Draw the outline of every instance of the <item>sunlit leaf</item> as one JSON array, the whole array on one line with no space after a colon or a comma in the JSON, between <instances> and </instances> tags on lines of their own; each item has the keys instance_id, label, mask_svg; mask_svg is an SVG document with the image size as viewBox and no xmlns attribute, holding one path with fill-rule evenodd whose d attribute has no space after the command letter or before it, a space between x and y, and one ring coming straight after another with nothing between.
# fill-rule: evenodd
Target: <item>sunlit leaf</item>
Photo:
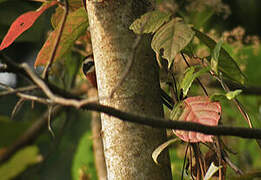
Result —
<instances>
[{"instance_id":1,"label":"sunlit leaf","mask_svg":"<svg viewBox=\"0 0 261 180\"><path fill-rule=\"evenodd\" d=\"M223 42L221 41L219 41L216 45L213 51L213 54L211 60L211 68L217 75L218 73L218 66L220 51L221 47Z\"/></svg>"},{"instance_id":2,"label":"sunlit leaf","mask_svg":"<svg viewBox=\"0 0 261 180\"><path fill-rule=\"evenodd\" d=\"M222 72L224 75L232 80L233 80L242 84L244 84L245 80L245 77L241 71L237 64L234 60L227 52L224 48L221 48L220 51L218 65L218 70ZM203 33L199 31L194 28L191 28L194 30L195 34L195 36L199 38L205 45L209 47L212 52L216 46L217 43L212 39Z\"/></svg>"},{"instance_id":3,"label":"sunlit leaf","mask_svg":"<svg viewBox=\"0 0 261 180\"><path fill-rule=\"evenodd\" d=\"M218 166L218 167L213 164L215 163L212 162L205 175L204 180L210 180L215 173L220 169L222 168L222 166Z\"/></svg>"},{"instance_id":4,"label":"sunlit leaf","mask_svg":"<svg viewBox=\"0 0 261 180\"><path fill-rule=\"evenodd\" d=\"M77 38L85 32L88 26L88 21L87 14L84 8L79 8L79 9L69 14L67 19L61 39L55 56L54 61L61 58L64 55L70 50ZM42 48L38 54L37 58L34 65L35 67L39 65L45 65L49 59L51 55L51 51L53 47L56 37L57 39L59 29L61 25L61 22L57 27L50 35Z\"/></svg>"},{"instance_id":5,"label":"sunlit leaf","mask_svg":"<svg viewBox=\"0 0 261 180\"><path fill-rule=\"evenodd\" d=\"M89 177L90 175L90 179L97 179L94 162L94 158L93 153L92 143L91 139L93 138L89 130L88 132L84 133L80 139L80 140L77 147L76 146L76 151L74 154L73 160L71 168L72 174L73 179L77 180L80 176L80 173L83 173L88 175Z\"/></svg>"},{"instance_id":6,"label":"sunlit leaf","mask_svg":"<svg viewBox=\"0 0 261 180\"><path fill-rule=\"evenodd\" d=\"M157 160L158 157L163 150L171 144L172 144L178 141L180 139L172 139L168 140L168 141L164 143L159 146L153 151L152 156L153 159L156 164L159 164Z\"/></svg>"},{"instance_id":7,"label":"sunlit leaf","mask_svg":"<svg viewBox=\"0 0 261 180\"><path fill-rule=\"evenodd\" d=\"M241 90L234 90L236 91L231 91L227 93L226 94L227 99L231 100L235 98L237 96L243 91Z\"/></svg>"},{"instance_id":8,"label":"sunlit leaf","mask_svg":"<svg viewBox=\"0 0 261 180\"><path fill-rule=\"evenodd\" d=\"M217 102L211 102L209 98L207 97L201 96L198 96L194 97L190 97L179 103L174 109L171 113L171 119L176 120L192 122L213 126L217 126L221 115L221 107L219 103ZM205 134L190 131L174 130L174 132L178 137L184 141L189 142L213 142L212 137L214 136L210 135L203 135Z\"/></svg>"},{"instance_id":9,"label":"sunlit leaf","mask_svg":"<svg viewBox=\"0 0 261 180\"><path fill-rule=\"evenodd\" d=\"M0 50L2 50L6 48L12 44L15 40L18 37L25 31L29 29L34 23L37 19L45 10L54 5L57 4L57 1L51 1L53 2L46 3L37 10L35 11L30 11L25 13L20 16L14 21L10 27L10 28L3 40L0 46Z\"/></svg>"},{"instance_id":10,"label":"sunlit leaf","mask_svg":"<svg viewBox=\"0 0 261 180\"><path fill-rule=\"evenodd\" d=\"M135 20L130 26L129 28L135 32L136 34L149 33L155 33L163 24L169 20L171 15L170 13L166 13L159 11L155 10L157 11L153 11L146 13L140 17L141 18Z\"/></svg>"},{"instance_id":11,"label":"sunlit leaf","mask_svg":"<svg viewBox=\"0 0 261 180\"><path fill-rule=\"evenodd\" d=\"M212 102L218 101L222 101L231 100L235 98L237 96L243 91L241 90L237 90L233 91L230 91L227 93L226 94L222 93L216 93L212 94L210 98Z\"/></svg>"},{"instance_id":12,"label":"sunlit leaf","mask_svg":"<svg viewBox=\"0 0 261 180\"><path fill-rule=\"evenodd\" d=\"M182 80L180 87L183 91L183 96L185 97L187 94L194 80L201 75L207 72L208 70L208 68L203 68L196 72L195 71L195 67L192 66L190 67L186 70L184 78Z\"/></svg>"},{"instance_id":13,"label":"sunlit leaf","mask_svg":"<svg viewBox=\"0 0 261 180\"><path fill-rule=\"evenodd\" d=\"M152 41L151 45L154 51L159 54L162 54L162 49L163 51L163 58L167 59L169 63L168 67L170 67L174 60L174 59L179 52L187 46L192 39L194 35L194 31L188 26L179 18L175 18L161 27L155 34L152 40Z\"/></svg>"},{"instance_id":14,"label":"sunlit leaf","mask_svg":"<svg viewBox=\"0 0 261 180\"><path fill-rule=\"evenodd\" d=\"M5 180L12 179L16 176L23 172L29 166L37 163L40 162L41 158L38 151L39 151L37 146L29 146L23 149L22 149L15 154L9 161L4 164L0 166L0 176L2 180Z\"/></svg>"}]
</instances>

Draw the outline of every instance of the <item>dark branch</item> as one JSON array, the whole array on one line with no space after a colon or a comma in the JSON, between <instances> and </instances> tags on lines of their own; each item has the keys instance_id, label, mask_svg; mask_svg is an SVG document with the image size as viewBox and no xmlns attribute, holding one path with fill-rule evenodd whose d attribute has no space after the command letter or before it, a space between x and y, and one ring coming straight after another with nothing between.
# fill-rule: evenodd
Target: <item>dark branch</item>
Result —
<instances>
[{"instance_id":1,"label":"dark branch","mask_svg":"<svg viewBox=\"0 0 261 180\"><path fill-rule=\"evenodd\" d=\"M208 126L197 123L180 121L171 120L167 120L162 118L151 117L147 117L139 115L135 115L130 113L120 111L114 108L94 103L87 103L83 108L87 110L91 110L105 113L105 114L113 116L122 119L120 120L141 124L151 126L157 128L162 128L173 129L191 131L201 132L201 133L214 135L221 136L234 136L244 138L250 138L261 139L261 129L253 128L236 127L222 126Z\"/></svg>"}]
</instances>

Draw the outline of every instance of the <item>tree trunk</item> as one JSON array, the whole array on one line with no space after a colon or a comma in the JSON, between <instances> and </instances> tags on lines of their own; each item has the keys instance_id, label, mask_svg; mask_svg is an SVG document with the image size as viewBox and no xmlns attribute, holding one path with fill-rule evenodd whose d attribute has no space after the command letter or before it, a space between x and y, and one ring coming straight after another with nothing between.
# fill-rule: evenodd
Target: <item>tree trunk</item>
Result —
<instances>
[{"instance_id":1,"label":"tree trunk","mask_svg":"<svg viewBox=\"0 0 261 180\"><path fill-rule=\"evenodd\" d=\"M107 105L128 112L143 115L163 117L163 111L159 92L159 83L157 67L150 45L148 38L144 38L139 45L134 63L122 85L115 92L113 98L108 98L113 88L116 86L124 71L129 57L133 52L132 47L136 37L128 28L131 23L148 9L149 5L148 1L140 0L130 0L126 1L120 0L105 0L102 2L95 2L95 0L86 0L91 33L98 87L98 92L101 104ZM160 161L160 165L156 165L153 161L151 156L153 151L157 146L166 141L166 135L165 130L124 122L116 118L101 114L103 140L108 179L126 179L130 180L135 179L171 179L171 173L168 152L161 153Z\"/></svg>"}]
</instances>

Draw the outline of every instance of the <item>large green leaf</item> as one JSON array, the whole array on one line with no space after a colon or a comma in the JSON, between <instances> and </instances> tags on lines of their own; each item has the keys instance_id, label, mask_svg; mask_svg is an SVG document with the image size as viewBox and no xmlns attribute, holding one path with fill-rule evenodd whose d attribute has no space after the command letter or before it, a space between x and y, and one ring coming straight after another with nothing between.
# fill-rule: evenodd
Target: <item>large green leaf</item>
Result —
<instances>
[{"instance_id":1,"label":"large green leaf","mask_svg":"<svg viewBox=\"0 0 261 180\"><path fill-rule=\"evenodd\" d=\"M245 77L241 71L237 64L234 60L227 52L224 48L221 47L219 55L218 64L218 70L222 72L225 76L234 81L244 84L245 80ZM205 45L209 47L211 51L214 51L214 47L215 48L217 43L212 39L203 33L194 28L192 28L195 32L195 36L199 38Z\"/></svg>"},{"instance_id":2,"label":"large green leaf","mask_svg":"<svg viewBox=\"0 0 261 180\"><path fill-rule=\"evenodd\" d=\"M7 180L11 179L15 177L21 173L29 166L39 162L40 161L40 157L38 153L38 149L37 146L29 146L17 152L9 161L4 164L0 166L0 174L1 180Z\"/></svg>"},{"instance_id":3,"label":"large green leaf","mask_svg":"<svg viewBox=\"0 0 261 180\"><path fill-rule=\"evenodd\" d=\"M163 24L169 20L171 15L170 13L166 13L159 11L155 10L157 11L153 11L146 13L139 18L134 21L129 28L132 30L137 34L148 33L153 33L157 31Z\"/></svg>"},{"instance_id":4,"label":"large green leaf","mask_svg":"<svg viewBox=\"0 0 261 180\"><path fill-rule=\"evenodd\" d=\"M86 30L88 26L88 21L87 14L84 8L79 8L79 9L69 14L65 24L63 32L54 60L57 60L64 56L71 48L79 36L83 34ZM45 65L49 59L51 55L51 51L53 47L55 41L58 35L59 29L61 25L61 21L60 23L56 28L49 36L47 40L39 53L35 62L35 66L41 65Z\"/></svg>"},{"instance_id":5,"label":"large green leaf","mask_svg":"<svg viewBox=\"0 0 261 180\"><path fill-rule=\"evenodd\" d=\"M183 49L187 46L192 39L194 35L194 31L188 26L179 18L175 18L166 24L161 27L155 34L152 40L152 41L151 45L154 51L159 54L162 54L162 50L164 50L163 53L163 58L167 59L169 63L168 67L170 67L173 62L176 55Z\"/></svg>"}]
</instances>

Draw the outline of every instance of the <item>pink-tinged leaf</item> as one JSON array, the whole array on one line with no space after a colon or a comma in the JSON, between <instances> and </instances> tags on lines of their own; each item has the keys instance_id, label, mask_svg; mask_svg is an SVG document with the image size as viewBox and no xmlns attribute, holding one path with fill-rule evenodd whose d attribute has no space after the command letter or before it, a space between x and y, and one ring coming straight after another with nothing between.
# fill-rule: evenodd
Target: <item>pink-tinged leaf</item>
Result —
<instances>
[{"instance_id":1,"label":"pink-tinged leaf","mask_svg":"<svg viewBox=\"0 0 261 180\"><path fill-rule=\"evenodd\" d=\"M171 118L174 120L179 120L198 123L211 126L217 126L221 115L221 108L220 103L216 102L211 102L209 98L207 97L201 96L197 96L195 97L189 97L179 104L174 109L171 114ZM206 135L204 134L191 131L188 131L174 130L174 133L181 139L187 142L193 142L191 143L200 142L213 142L212 135Z\"/></svg>"},{"instance_id":2,"label":"pink-tinged leaf","mask_svg":"<svg viewBox=\"0 0 261 180\"><path fill-rule=\"evenodd\" d=\"M15 40L18 37L25 31L29 29L34 23L36 20L45 10L54 5L57 4L57 1L53 1L49 3L47 3L45 4L35 11L30 11L23 14L16 19L12 24L8 32L4 38L0 46L0 51L6 48L12 44Z\"/></svg>"}]
</instances>

